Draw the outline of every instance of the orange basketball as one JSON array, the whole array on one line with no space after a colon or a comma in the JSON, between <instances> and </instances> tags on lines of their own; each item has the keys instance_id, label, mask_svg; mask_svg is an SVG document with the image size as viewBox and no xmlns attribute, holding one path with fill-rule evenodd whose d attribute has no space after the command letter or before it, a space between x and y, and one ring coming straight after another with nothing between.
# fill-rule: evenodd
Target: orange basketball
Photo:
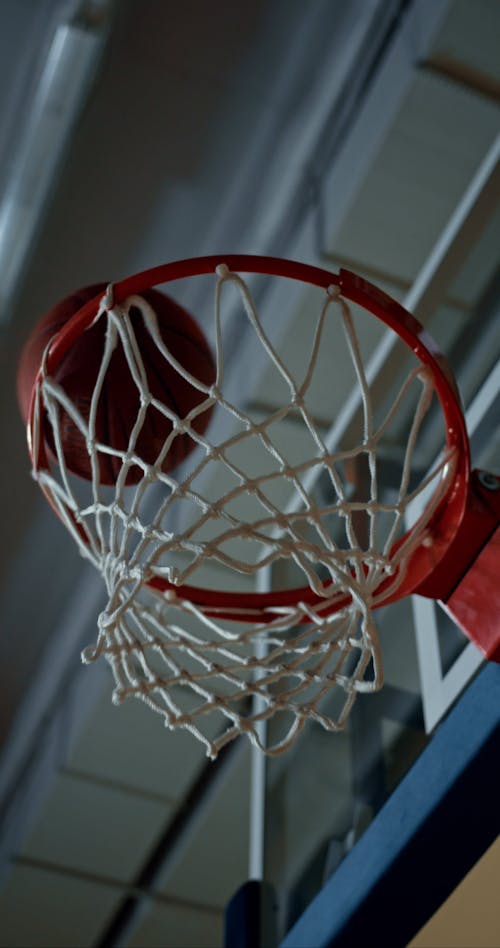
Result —
<instances>
[{"instance_id":1,"label":"orange basketball","mask_svg":"<svg viewBox=\"0 0 500 948\"><path fill-rule=\"evenodd\" d=\"M190 314L173 300L157 290L149 289L141 295L154 310L164 344L176 361L193 376L206 385L211 385L215 379L214 360L204 335ZM134 381L122 347L119 343L111 356L99 401L96 419L96 441L116 450L126 451L140 405L139 389ZM130 317L143 362L151 395L182 419L204 399L205 395L188 382L161 354L145 326L139 307L131 307ZM106 319L101 318L79 336L62 359L54 374L55 380L62 387L85 421L88 423L91 401L102 360L105 345ZM97 284L80 289L61 301L39 321L24 346L18 371L18 397L23 419L27 422L32 389L46 345L57 331L89 300L105 292L107 284ZM156 408L149 404L134 451L147 463L154 463L166 439L172 431L172 422ZM92 476L91 463L84 437L67 412L61 409L60 429L67 467L73 473L90 480ZM196 445L188 434L179 434L174 438L161 469L167 473L180 464ZM107 485L115 483L122 464L121 459L100 451L98 455L100 482ZM199 434L204 432L212 415L210 408L195 418L191 425ZM138 483L144 471L137 465L131 465L127 475L127 484ZM54 437L48 421L46 425L46 446L51 456L55 455Z\"/></svg>"}]
</instances>

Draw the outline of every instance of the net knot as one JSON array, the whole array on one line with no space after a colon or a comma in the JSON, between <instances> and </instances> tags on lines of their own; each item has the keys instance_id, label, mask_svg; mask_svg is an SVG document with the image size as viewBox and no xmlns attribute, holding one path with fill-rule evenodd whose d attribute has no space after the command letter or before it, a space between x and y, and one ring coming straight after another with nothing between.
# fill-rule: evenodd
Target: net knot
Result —
<instances>
[{"instance_id":1,"label":"net knot","mask_svg":"<svg viewBox=\"0 0 500 948\"><path fill-rule=\"evenodd\" d=\"M172 427L176 434L182 435L186 434L190 435L192 431L191 425L188 420L177 417L172 420Z\"/></svg>"},{"instance_id":2,"label":"net knot","mask_svg":"<svg viewBox=\"0 0 500 948\"><path fill-rule=\"evenodd\" d=\"M219 461L224 460L224 456L223 451L216 445L207 446L207 458L211 461Z\"/></svg>"},{"instance_id":3,"label":"net knot","mask_svg":"<svg viewBox=\"0 0 500 948\"><path fill-rule=\"evenodd\" d=\"M85 664L89 664L95 661L99 656L98 648L94 645L89 645L84 648L81 653L81 659Z\"/></svg>"},{"instance_id":4,"label":"net knot","mask_svg":"<svg viewBox=\"0 0 500 948\"><path fill-rule=\"evenodd\" d=\"M229 268L226 264L222 263L216 266L216 273L219 279L226 279L230 276L230 272Z\"/></svg>"},{"instance_id":5,"label":"net knot","mask_svg":"<svg viewBox=\"0 0 500 948\"><path fill-rule=\"evenodd\" d=\"M110 614L109 610L107 609L101 612L98 617L97 624L98 628L100 632L106 632L109 628L113 626L114 622L114 616ZM88 651L88 649L85 650Z\"/></svg>"},{"instance_id":6,"label":"net knot","mask_svg":"<svg viewBox=\"0 0 500 948\"><path fill-rule=\"evenodd\" d=\"M119 555L110 552L101 559L101 572L106 581L111 597L110 604L122 593L126 586L142 587L151 578L152 570L148 564L139 562L132 563L127 559L122 559ZM116 621L113 614L108 622L106 610L99 616L98 625L103 628L111 625ZM145 530L146 538L150 531ZM113 607L109 611L113 612Z\"/></svg>"},{"instance_id":7,"label":"net knot","mask_svg":"<svg viewBox=\"0 0 500 948\"><path fill-rule=\"evenodd\" d=\"M113 283L109 283L103 296L102 301L103 306L107 310L111 310L114 305L114 287Z\"/></svg>"}]
</instances>

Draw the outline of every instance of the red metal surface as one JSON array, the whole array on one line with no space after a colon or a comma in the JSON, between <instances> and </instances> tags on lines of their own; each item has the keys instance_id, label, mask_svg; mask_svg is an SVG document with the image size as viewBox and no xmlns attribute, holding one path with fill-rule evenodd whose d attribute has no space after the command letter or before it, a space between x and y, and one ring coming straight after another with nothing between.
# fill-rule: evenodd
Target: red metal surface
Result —
<instances>
[{"instance_id":1,"label":"red metal surface","mask_svg":"<svg viewBox=\"0 0 500 948\"><path fill-rule=\"evenodd\" d=\"M475 470L472 474L465 513L455 537L444 556L433 571L420 586L416 587L414 592L427 597L446 601L478 556L495 531L500 522L500 479L496 479L499 486L497 490L487 489L480 481L486 472ZM495 481L495 477L489 473L488 477ZM500 586L500 561L498 571Z\"/></svg>"},{"instance_id":2,"label":"red metal surface","mask_svg":"<svg viewBox=\"0 0 500 948\"><path fill-rule=\"evenodd\" d=\"M465 515L455 539L436 569L415 592L433 599L438 599L446 612L488 659L500 662L500 478L482 471L473 471Z\"/></svg>"},{"instance_id":3,"label":"red metal surface","mask_svg":"<svg viewBox=\"0 0 500 948\"><path fill-rule=\"evenodd\" d=\"M467 509L472 503L469 487L470 470L469 447L465 423L453 377L444 357L418 321L398 303L363 279L345 270L337 274L315 267L275 258L243 255L223 254L171 263L145 271L113 285L114 300L118 303L153 286L196 275L213 273L218 265L225 264L233 272L269 274L296 280L325 288L331 285L339 286L345 298L360 305L396 332L421 362L430 369L445 419L447 446L455 450L456 466L447 493L426 528L425 541L412 555L406 569L405 577L394 598L400 598L418 589L422 591L455 539ZM272 621L274 608L303 601L320 605L323 600L312 592L309 587L268 593L233 593L189 587L175 588L165 581L156 579L151 583L163 590L173 589L179 594L216 612L218 608L228 609L227 618L255 620ZM48 375L52 373L75 340L95 318L101 297L97 297L82 308L53 339L47 354L46 368ZM48 462L42 436L37 449L32 443L32 437L35 397L40 378L40 372L33 391L28 428L28 437L34 469L48 468ZM338 610L346 601L345 596L339 596L328 611ZM446 566L447 584L454 568L451 559ZM74 522L74 526L85 539L84 530ZM389 595L380 605L392 601Z\"/></svg>"},{"instance_id":4,"label":"red metal surface","mask_svg":"<svg viewBox=\"0 0 500 948\"><path fill-rule=\"evenodd\" d=\"M440 603L452 619L476 645L487 659L500 662L500 527L498 527L450 597Z\"/></svg>"}]
</instances>

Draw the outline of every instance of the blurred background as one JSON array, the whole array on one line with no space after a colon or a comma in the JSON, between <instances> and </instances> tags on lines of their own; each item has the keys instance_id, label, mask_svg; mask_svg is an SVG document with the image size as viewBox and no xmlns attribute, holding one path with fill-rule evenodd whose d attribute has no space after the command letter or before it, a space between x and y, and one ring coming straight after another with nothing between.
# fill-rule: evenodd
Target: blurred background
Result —
<instances>
[{"instance_id":1,"label":"blurred background","mask_svg":"<svg viewBox=\"0 0 500 948\"><path fill-rule=\"evenodd\" d=\"M221 0L114 0L0 0L0 266L2 543L0 549L0 944L6 946L221 946L224 906L249 875L262 872L278 893L279 937L287 931L356 842L427 743L436 727L480 665L479 654L430 602L403 601L380 617L388 687L378 696L359 700L348 730L334 737L311 725L290 754L259 767L242 739L213 765L187 733L171 733L139 702L111 705L111 678L104 663L81 668L80 650L95 639L97 617L104 600L102 581L83 560L33 484L15 392L16 365L23 340L38 317L77 286L112 280L169 260L220 252L272 254L361 273L410 307L428 327L453 365L467 413L475 464L500 473L499 381L500 321L499 237L500 4L495 0L259 0L250 3ZM457 934L445 922L414 944L498 944L498 932L476 893L469 901ZM301 344L301 302L283 317L284 339ZM247 365L244 334L230 352L235 372ZM267 398L256 378L244 396L250 403ZM485 875L498 876L498 854ZM432 438L422 465L433 461ZM373 354L384 338L372 337Z\"/></svg>"}]
</instances>

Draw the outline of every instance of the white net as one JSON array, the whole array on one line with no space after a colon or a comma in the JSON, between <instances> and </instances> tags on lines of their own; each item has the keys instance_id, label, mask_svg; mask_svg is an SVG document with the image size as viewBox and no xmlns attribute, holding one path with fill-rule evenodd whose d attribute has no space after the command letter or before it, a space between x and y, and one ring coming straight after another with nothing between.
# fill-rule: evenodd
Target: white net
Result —
<instances>
[{"instance_id":1,"label":"white net","mask_svg":"<svg viewBox=\"0 0 500 948\"><path fill-rule=\"evenodd\" d=\"M162 715L168 728L185 728L204 743L210 758L241 732L268 753L279 753L288 748L310 718L332 731L344 727L357 693L377 690L382 685L382 664L373 610L401 584L409 556L423 540L427 525L453 476L453 458L446 448L433 472L414 486L412 468L417 440L434 394L431 373L419 363L412 367L381 420L376 420L352 311L335 286L325 291L316 321L306 369L298 382L271 341L244 279L220 265L215 275L214 325L216 376L212 385L203 384L175 359L165 344L153 308L139 295L113 306L111 287L101 302L98 319L107 323L100 364L87 413L79 411L59 382L44 372L38 386L33 425L34 458L49 426L54 463L34 475L85 556L91 559L105 580L109 602L99 618L98 642L84 651L84 661L107 658L115 680L114 701L136 696ZM226 284L237 290L243 316L250 324L264 356L284 384L287 400L260 420L226 397L222 337L221 302ZM334 318L344 336L362 401L362 432L354 447L332 450L308 406L308 393L313 382L327 322ZM123 450L97 436L97 419L112 356L121 347L140 405ZM304 589L292 604L279 594L259 609L252 597L230 604L221 596L204 606L196 595L181 592L184 584L234 588L234 577L243 577L244 589L255 589L256 579L280 563L292 563ZM137 318L164 360L199 392L199 401L183 418L150 391L147 371L137 340ZM377 451L405 400L412 395L413 405L398 487L391 498L382 497L378 484ZM85 442L92 477L89 483L71 475L65 456L63 419L69 416ZM137 449L147 413L152 407L171 424L156 457L146 462ZM273 432L291 417L307 435L309 450L299 461L291 461ZM224 437L216 442L195 427L196 418L213 407L229 422ZM188 435L194 449L189 461L174 473L163 470L175 439ZM432 491L425 514L405 536L404 519L414 497ZM282 718L281 732L273 746L261 746L259 722L276 715ZM101 457L112 458L117 474L113 488L100 483ZM365 470L366 495L354 490L345 473L357 465ZM326 500L317 499L319 481L327 485ZM253 461L247 467L241 462L243 446ZM140 473L131 487L127 475L132 468Z\"/></svg>"}]
</instances>

